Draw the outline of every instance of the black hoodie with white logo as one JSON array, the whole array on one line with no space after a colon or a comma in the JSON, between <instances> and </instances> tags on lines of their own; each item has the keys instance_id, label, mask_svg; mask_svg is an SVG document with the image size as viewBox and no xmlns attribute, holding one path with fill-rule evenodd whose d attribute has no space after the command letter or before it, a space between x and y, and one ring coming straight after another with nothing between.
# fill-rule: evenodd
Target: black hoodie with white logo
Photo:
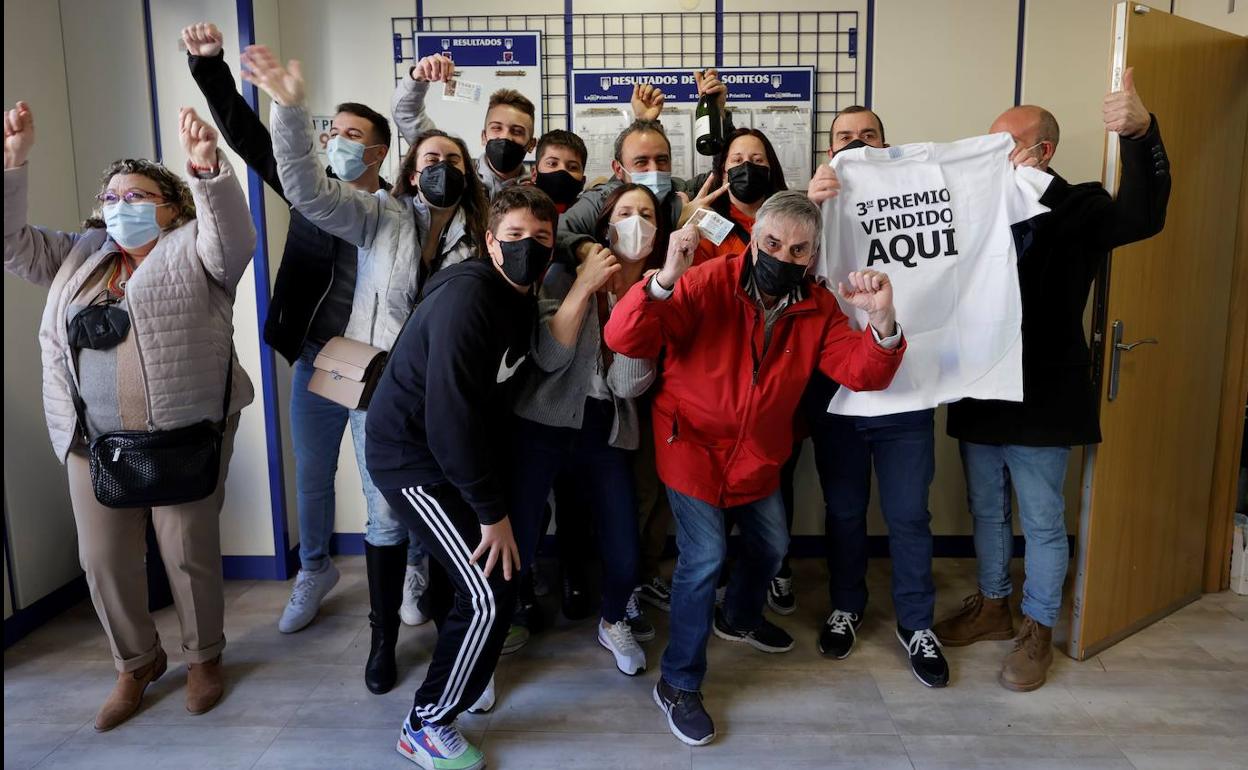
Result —
<instances>
[{"instance_id":1,"label":"black hoodie with white logo","mask_svg":"<svg viewBox=\"0 0 1248 770\"><path fill-rule=\"evenodd\" d=\"M394 345L387 364L369 404L367 418L366 465L375 485L383 490L451 483L486 525L506 517L499 453L504 445L510 419L510 380L528 352L536 317L534 297L518 293L486 259L474 259L437 272L426 285L424 296Z\"/></svg>"}]
</instances>

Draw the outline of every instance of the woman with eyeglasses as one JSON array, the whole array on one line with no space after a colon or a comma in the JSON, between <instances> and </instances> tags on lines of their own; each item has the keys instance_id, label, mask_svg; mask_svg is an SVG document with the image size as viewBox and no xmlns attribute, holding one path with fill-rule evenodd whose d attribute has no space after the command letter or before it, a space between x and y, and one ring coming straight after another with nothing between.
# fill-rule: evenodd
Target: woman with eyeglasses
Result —
<instances>
[{"instance_id":1,"label":"woman with eyeglasses","mask_svg":"<svg viewBox=\"0 0 1248 770\"><path fill-rule=\"evenodd\" d=\"M145 530L150 515L168 575L181 630L180 653L189 668L185 708L194 715L210 710L223 695L224 606L219 524L226 470L241 409L254 398L250 380L234 358L232 316L236 287L251 258L256 238L243 189L217 143L217 133L189 107L180 111L180 138L189 160L185 182L159 163L130 159L113 162L103 173L98 207L81 232L61 232L27 224L28 156L35 140L34 117L24 101L4 114L4 265L7 272L49 289L39 333L42 351L44 411L55 453L66 464L80 557L95 608L109 640L119 677L93 722L97 732L114 728L137 711L146 686L166 672L169 661L149 612L145 562ZM93 445L126 432L131 437L177 436L204 424L216 439L220 465L210 462L206 497L165 505L119 507L102 503L101 472L87 460ZM95 460L138 469L152 457L118 452Z\"/></svg>"}]
</instances>

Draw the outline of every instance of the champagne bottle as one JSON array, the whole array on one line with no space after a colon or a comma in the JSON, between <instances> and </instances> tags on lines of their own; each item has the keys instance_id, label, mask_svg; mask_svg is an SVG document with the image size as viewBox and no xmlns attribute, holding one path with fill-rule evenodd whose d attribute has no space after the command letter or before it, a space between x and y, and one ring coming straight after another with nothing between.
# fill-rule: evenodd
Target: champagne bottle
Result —
<instances>
[{"instance_id":1,"label":"champagne bottle","mask_svg":"<svg viewBox=\"0 0 1248 770\"><path fill-rule=\"evenodd\" d=\"M716 94L703 94L697 105L695 115L695 147L698 153L705 156L712 156L718 154L724 147L723 117Z\"/></svg>"}]
</instances>

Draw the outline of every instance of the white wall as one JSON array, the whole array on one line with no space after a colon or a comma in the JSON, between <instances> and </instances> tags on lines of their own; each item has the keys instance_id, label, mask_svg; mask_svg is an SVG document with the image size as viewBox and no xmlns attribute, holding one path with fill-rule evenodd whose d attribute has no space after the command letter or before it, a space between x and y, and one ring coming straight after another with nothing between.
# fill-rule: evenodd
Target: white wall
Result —
<instances>
[{"instance_id":1,"label":"white wall","mask_svg":"<svg viewBox=\"0 0 1248 770\"><path fill-rule=\"evenodd\" d=\"M38 141L31 157L30 214L32 223L74 231L93 207L101 170L117 157L152 157L154 148L141 0L115 0L105 5L84 0L65 0L59 3L5 2L5 106L21 98L31 103L36 119ZM36 331L47 293L7 275L4 279L5 367L5 511L13 561L11 565L19 607L27 605L78 575L76 541L63 468L49 446L40 397L40 359ZM222 544L225 555L268 555L274 552L259 375L254 283L249 272L240 285L235 318L237 351L257 390L257 402L244 411L230 472L222 521ZM233 2L218 0L211 3L152 3L161 135L168 166L179 172L186 162L176 134L177 107L187 103L208 114L176 45L181 25L207 16L219 20L233 41L226 45L237 52Z\"/></svg>"},{"instance_id":2,"label":"white wall","mask_svg":"<svg viewBox=\"0 0 1248 770\"><path fill-rule=\"evenodd\" d=\"M40 355L37 331L47 291L4 274L4 507L17 603L22 608L79 575L75 535L64 470L52 453L42 412ZM19 99L29 102L36 121L37 142L29 158L29 214L31 221L61 229L76 229L80 219L76 193L76 176L59 8L53 3L4 3L4 103L7 108Z\"/></svg>"},{"instance_id":3,"label":"white wall","mask_svg":"<svg viewBox=\"0 0 1248 770\"><path fill-rule=\"evenodd\" d=\"M243 411L229 472L221 524L223 554L232 555L272 555L274 551L265 427L259 357L259 323L256 311L254 267L249 267L239 284L234 310L235 348L243 368L249 373L257 395L256 401ZM180 172L185 168L186 158L178 137L178 109L183 106L194 107L202 116L209 117L207 104L190 75L185 52L177 49L182 27L204 19L215 21L222 30L231 66L238 78L238 34L233 0L164 0L150 5L160 130L165 165ZM245 190L247 186L246 168L239 158L221 143Z\"/></svg>"}]
</instances>

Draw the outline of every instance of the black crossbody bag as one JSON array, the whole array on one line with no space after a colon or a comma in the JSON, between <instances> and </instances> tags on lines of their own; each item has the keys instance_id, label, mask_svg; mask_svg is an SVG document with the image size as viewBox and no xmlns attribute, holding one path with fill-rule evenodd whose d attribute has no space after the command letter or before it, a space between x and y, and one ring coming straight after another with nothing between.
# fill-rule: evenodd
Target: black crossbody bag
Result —
<instances>
[{"instance_id":1,"label":"black crossbody bag","mask_svg":"<svg viewBox=\"0 0 1248 770\"><path fill-rule=\"evenodd\" d=\"M205 421L176 429L160 431L114 431L89 439L81 400L76 391L74 399L83 440L87 447L93 492L98 502L110 508L143 508L183 504L203 499L214 493L218 484L224 433L232 387L233 351L231 346L220 422Z\"/></svg>"}]
</instances>

